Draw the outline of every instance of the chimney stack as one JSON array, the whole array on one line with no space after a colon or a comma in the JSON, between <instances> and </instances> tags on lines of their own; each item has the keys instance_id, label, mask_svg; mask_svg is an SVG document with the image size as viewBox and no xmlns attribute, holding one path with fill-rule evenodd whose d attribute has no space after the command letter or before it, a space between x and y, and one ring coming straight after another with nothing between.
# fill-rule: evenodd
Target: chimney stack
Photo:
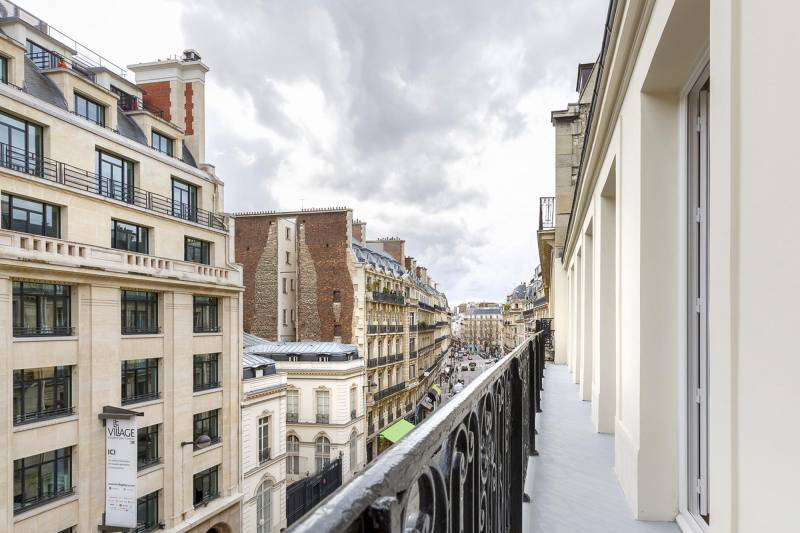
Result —
<instances>
[{"instance_id":1,"label":"chimney stack","mask_svg":"<svg viewBox=\"0 0 800 533\"><path fill-rule=\"evenodd\" d=\"M352 224L352 234L353 238L361 243L365 243L366 235L366 222L363 222L357 219Z\"/></svg>"},{"instance_id":2,"label":"chimney stack","mask_svg":"<svg viewBox=\"0 0 800 533\"><path fill-rule=\"evenodd\" d=\"M127 66L135 75L136 84L142 89L145 108L161 110L164 119L174 124L184 131L184 142L198 165L205 163L205 75L209 70L196 50L186 49L180 59L176 58ZM182 154L182 146L178 145L177 156Z\"/></svg>"}]
</instances>

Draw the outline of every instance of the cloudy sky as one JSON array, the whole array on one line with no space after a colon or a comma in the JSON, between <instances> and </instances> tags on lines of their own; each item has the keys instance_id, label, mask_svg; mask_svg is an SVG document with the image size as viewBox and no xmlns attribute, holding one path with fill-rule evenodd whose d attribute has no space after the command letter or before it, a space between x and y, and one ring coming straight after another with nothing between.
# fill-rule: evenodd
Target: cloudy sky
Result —
<instances>
[{"instance_id":1,"label":"cloudy sky","mask_svg":"<svg viewBox=\"0 0 800 533\"><path fill-rule=\"evenodd\" d=\"M399 236L407 240L407 253L425 264L453 303L472 299L501 300L519 282L530 278L537 261L538 197L554 194L554 138L549 113L573 100L577 64L594 60L599 50L607 0L280 0L258 1L234 0L140 1L135 4L102 0L19 0L20 5L120 65L165 58L194 47L211 70L207 78L207 157L226 183L226 210L296 209L304 207L349 206L357 218L367 221L367 237Z\"/></svg>"}]
</instances>

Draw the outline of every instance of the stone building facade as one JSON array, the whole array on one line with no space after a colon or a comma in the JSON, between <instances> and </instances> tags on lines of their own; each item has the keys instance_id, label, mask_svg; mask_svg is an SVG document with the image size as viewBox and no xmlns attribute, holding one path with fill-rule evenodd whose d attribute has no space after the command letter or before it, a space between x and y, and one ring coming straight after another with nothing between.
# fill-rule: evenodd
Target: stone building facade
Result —
<instances>
[{"instance_id":1,"label":"stone building facade","mask_svg":"<svg viewBox=\"0 0 800 533\"><path fill-rule=\"evenodd\" d=\"M286 340L334 342L356 345L360 354L361 375L365 378L364 388L357 393L365 404L366 462L372 460L388 443L380 441L380 432L400 418L421 419L428 412L418 406L437 379L444 354L449 350L450 318L446 296L439 291L424 267L405 254L405 241L397 238L367 240L366 223L353 219L351 209L335 208L286 212L236 213L237 260L243 264L246 290L243 304L245 331L271 341ZM295 330L280 335L285 316ZM285 289L290 295L285 306L280 303ZM279 272L281 264L287 264L286 272ZM285 252L280 250L280 242L286 242Z\"/></svg>"},{"instance_id":2,"label":"stone building facade","mask_svg":"<svg viewBox=\"0 0 800 533\"><path fill-rule=\"evenodd\" d=\"M233 255L232 221L223 215L224 185L204 156L204 81L207 69L196 52L188 51L179 59L132 65L135 84L115 65L90 63L86 53L79 57L51 26L8 1L0 8L0 61L4 68L0 83L0 187L2 198L0 242L0 374L8 397L0 411L0 530L19 532L64 531L87 533L103 525L105 502L105 429L99 414L121 408L136 413L138 526L176 531L239 531L240 514L239 412L242 272ZM162 81L169 104L147 104L146 83Z\"/></svg>"}]
</instances>

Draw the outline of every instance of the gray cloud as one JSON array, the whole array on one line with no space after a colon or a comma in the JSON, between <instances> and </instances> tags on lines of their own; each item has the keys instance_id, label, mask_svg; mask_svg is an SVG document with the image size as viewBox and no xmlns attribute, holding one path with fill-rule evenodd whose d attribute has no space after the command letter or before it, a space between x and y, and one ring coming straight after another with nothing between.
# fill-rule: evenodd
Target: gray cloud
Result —
<instances>
[{"instance_id":1,"label":"gray cloud","mask_svg":"<svg viewBox=\"0 0 800 533\"><path fill-rule=\"evenodd\" d=\"M482 228L463 220L465 211L488 209L487 193L497 176L468 180L463 176L465 162L480 161L489 143L513 142L535 128L549 128L549 124L532 123L528 114L520 109L520 102L538 88L555 86L564 91L564 104L571 95L576 62L591 60L599 47L604 0L425 0L393 1L201 0L185 6L182 23L186 38L212 68L214 82L253 102L256 121L286 145L306 145L323 164L307 175L293 177L322 197L333 192L351 199L353 206L370 205L369 213L382 216L381 226L407 239L411 248L443 284L467 292L463 279L470 273L487 266L486 256L492 256L489 223ZM289 149L278 150L269 140L250 141L221 136L208 144L218 150L212 154L227 185L228 210L280 208L281 194L271 186ZM326 112L334 119L337 134L333 144L321 142L292 112L280 87L309 83L322 93ZM508 288L528 275L521 266ZM246 165L237 156L241 151L253 155ZM502 219L502 213L487 213L487 218ZM531 242L517 243L529 250ZM552 173L539 179L552 181ZM533 261L523 268L532 271ZM473 290L488 290L488 284ZM223 112L215 120L226 120Z\"/></svg>"}]
</instances>

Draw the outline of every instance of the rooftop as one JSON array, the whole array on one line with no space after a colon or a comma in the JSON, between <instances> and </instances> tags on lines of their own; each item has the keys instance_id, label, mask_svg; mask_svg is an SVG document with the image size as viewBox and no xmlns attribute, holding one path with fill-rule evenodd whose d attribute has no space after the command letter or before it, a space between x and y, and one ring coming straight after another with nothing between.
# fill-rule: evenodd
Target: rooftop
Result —
<instances>
[{"instance_id":1,"label":"rooftop","mask_svg":"<svg viewBox=\"0 0 800 533\"><path fill-rule=\"evenodd\" d=\"M242 358L256 356L273 362L287 359L291 356L297 356L299 360L317 360L319 356L325 356L330 361L359 359L358 347L354 345L331 342L309 341L290 342L286 341L269 341L248 333L243 333L244 354Z\"/></svg>"}]
</instances>

